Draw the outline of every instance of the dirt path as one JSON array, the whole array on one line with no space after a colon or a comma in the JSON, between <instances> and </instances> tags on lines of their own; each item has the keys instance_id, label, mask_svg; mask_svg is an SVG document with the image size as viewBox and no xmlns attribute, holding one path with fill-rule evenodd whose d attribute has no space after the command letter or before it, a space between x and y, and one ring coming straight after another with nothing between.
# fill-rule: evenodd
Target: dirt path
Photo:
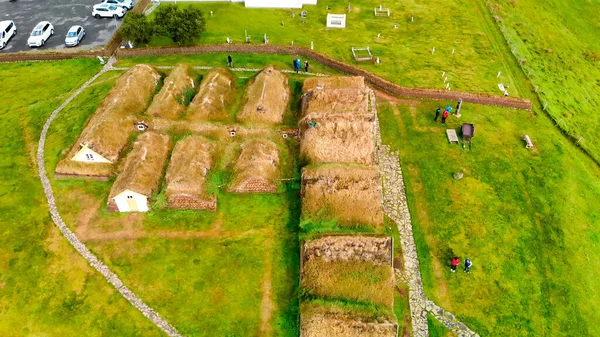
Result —
<instances>
[{"instance_id":1,"label":"dirt path","mask_svg":"<svg viewBox=\"0 0 600 337\"><path fill-rule=\"evenodd\" d=\"M265 250L265 265L262 286L261 315L261 336L269 337L273 335L271 320L274 305L272 298L272 257L273 259L272 251L273 247L272 244L272 240L269 240Z\"/></svg>"}]
</instances>

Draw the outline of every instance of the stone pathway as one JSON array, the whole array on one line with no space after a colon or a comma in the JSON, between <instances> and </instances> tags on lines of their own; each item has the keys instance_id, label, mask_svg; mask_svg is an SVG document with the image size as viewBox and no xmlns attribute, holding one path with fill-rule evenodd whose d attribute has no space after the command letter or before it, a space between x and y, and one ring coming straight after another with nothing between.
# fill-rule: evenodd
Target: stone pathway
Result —
<instances>
[{"instance_id":1,"label":"stone pathway","mask_svg":"<svg viewBox=\"0 0 600 337\"><path fill-rule=\"evenodd\" d=\"M97 78L107 71L111 70L115 60L111 58L99 73L98 73L80 87L50 115L43 127L37 150L37 164L40 177L47 200L52 219L63 235L76 250L87 260L89 264L105 277L105 278L116 290L145 316L155 324L169 336L181 336L176 329L167 322L155 311L146 304L127 287L110 268L102 262L82 243L63 221L57 209L51 185L46 173L44 151L45 143L48 131L51 124L61 110L67 105Z\"/></svg>"},{"instance_id":2,"label":"stone pathway","mask_svg":"<svg viewBox=\"0 0 600 337\"><path fill-rule=\"evenodd\" d=\"M461 337L480 337L457 320L453 315L443 310L428 299L424 293L416 247L413 236L411 218L407 203L404 181L400 164L399 153L392 151L390 147L382 143L378 119L376 122L375 135L377 151L376 155L380 170L383 188L383 208L386 215L396 223L399 231L404 263L404 270L395 269L396 281L409 285L409 300L413 337L429 337L427 318L427 313L431 312L439 321ZM371 93L371 102L375 102L375 94ZM375 114L377 109L373 107Z\"/></svg>"}]
</instances>

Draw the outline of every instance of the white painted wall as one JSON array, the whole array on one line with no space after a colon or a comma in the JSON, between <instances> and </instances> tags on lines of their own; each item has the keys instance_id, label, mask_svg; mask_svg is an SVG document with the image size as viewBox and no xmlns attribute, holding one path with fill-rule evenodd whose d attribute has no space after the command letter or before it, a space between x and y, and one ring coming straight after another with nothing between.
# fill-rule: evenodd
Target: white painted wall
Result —
<instances>
[{"instance_id":1,"label":"white painted wall","mask_svg":"<svg viewBox=\"0 0 600 337\"><path fill-rule=\"evenodd\" d=\"M134 200L136 204L139 212L146 212L149 210L148 206L147 197L138 193L129 190L125 190L113 198L118 208L119 212L132 212L130 205L130 200Z\"/></svg>"},{"instance_id":2,"label":"white painted wall","mask_svg":"<svg viewBox=\"0 0 600 337\"><path fill-rule=\"evenodd\" d=\"M71 160L80 162L99 163L111 163L111 162L88 147L82 144L82 148L75 155Z\"/></svg>"}]
</instances>

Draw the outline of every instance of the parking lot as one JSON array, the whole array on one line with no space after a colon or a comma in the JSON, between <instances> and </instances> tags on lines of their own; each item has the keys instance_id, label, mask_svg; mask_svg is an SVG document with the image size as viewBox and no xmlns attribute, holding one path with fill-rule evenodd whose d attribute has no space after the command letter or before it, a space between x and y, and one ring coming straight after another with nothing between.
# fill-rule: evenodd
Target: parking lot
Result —
<instances>
[{"instance_id":1,"label":"parking lot","mask_svg":"<svg viewBox=\"0 0 600 337\"><path fill-rule=\"evenodd\" d=\"M78 49L89 49L95 47L101 47L108 43L120 25L123 19L108 18L96 19L91 16L93 5L101 2L101 0L17 0L13 2L6 0L0 0L0 21L7 20L14 21L18 31L17 35L13 37L4 49L0 50L0 53L6 53L32 50L27 44L27 40L32 30L39 21L49 21L54 27L54 33L43 46L34 49L45 50L66 48L64 44L65 36L69 28L74 25L80 25L84 27L86 34Z\"/></svg>"}]
</instances>

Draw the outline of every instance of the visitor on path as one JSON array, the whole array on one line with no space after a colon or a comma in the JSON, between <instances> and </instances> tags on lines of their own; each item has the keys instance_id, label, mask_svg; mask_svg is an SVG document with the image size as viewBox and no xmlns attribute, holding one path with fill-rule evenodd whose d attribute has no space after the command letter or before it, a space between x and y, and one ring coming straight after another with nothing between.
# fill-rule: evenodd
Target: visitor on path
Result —
<instances>
[{"instance_id":1,"label":"visitor on path","mask_svg":"<svg viewBox=\"0 0 600 337\"><path fill-rule=\"evenodd\" d=\"M445 111L449 112L448 113L452 112L452 108L449 104L445 109Z\"/></svg>"},{"instance_id":2,"label":"visitor on path","mask_svg":"<svg viewBox=\"0 0 600 337\"><path fill-rule=\"evenodd\" d=\"M459 257L455 256L452 260L451 263L451 272L456 272L456 269L459 264L460 264L460 261Z\"/></svg>"},{"instance_id":3,"label":"visitor on path","mask_svg":"<svg viewBox=\"0 0 600 337\"><path fill-rule=\"evenodd\" d=\"M470 259L466 258L464 262L465 266L464 271L466 273L470 273L471 267L472 267L472 263Z\"/></svg>"},{"instance_id":4,"label":"visitor on path","mask_svg":"<svg viewBox=\"0 0 600 337\"><path fill-rule=\"evenodd\" d=\"M227 58L228 60L228 67L233 67L232 56L230 55L229 54Z\"/></svg>"},{"instance_id":5,"label":"visitor on path","mask_svg":"<svg viewBox=\"0 0 600 337\"><path fill-rule=\"evenodd\" d=\"M294 58L294 69L296 73L298 73L301 67L300 60L296 58L295 60Z\"/></svg>"},{"instance_id":6,"label":"visitor on path","mask_svg":"<svg viewBox=\"0 0 600 337\"><path fill-rule=\"evenodd\" d=\"M307 74L309 67L309 62L306 60L305 59L304 66L305 71Z\"/></svg>"},{"instance_id":7,"label":"visitor on path","mask_svg":"<svg viewBox=\"0 0 600 337\"><path fill-rule=\"evenodd\" d=\"M441 109L439 106L436 111L436 116L435 114L434 122L438 122L437 121L441 113Z\"/></svg>"},{"instance_id":8,"label":"visitor on path","mask_svg":"<svg viewBox=\"0 0 600 337\"><path fill-rule=\"evenodd\" d=\"M441 123L444 124L445 124L446 120L449 115L449 111L447 110L445 110L442 115L442 119Z\"/></svg>"}]
</instances>

